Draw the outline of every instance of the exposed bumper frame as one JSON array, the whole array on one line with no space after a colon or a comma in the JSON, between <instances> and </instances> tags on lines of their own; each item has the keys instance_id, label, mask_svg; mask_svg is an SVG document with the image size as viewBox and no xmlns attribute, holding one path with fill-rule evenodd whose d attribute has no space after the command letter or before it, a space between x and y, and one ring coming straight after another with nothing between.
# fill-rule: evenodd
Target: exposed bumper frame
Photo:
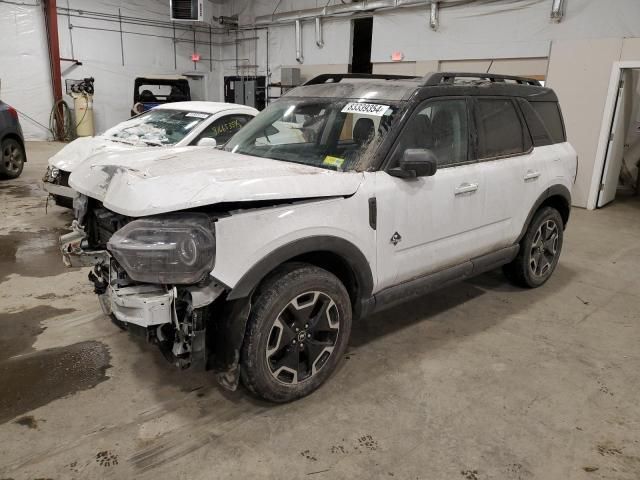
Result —
<instances>
[{"instance_id":1,"label":"exposed bumper frame","mask_svg":"<svg viewBox=\"0 0 640 480\"><path fill-rule=\"evenodd\" d=\"M49 193L49 194L54 195L65 197L73 199L79 196L79 193L74 190L71 187L55 184L47 181L43 181L43 189Z\"/></svg>"}]
</instances>

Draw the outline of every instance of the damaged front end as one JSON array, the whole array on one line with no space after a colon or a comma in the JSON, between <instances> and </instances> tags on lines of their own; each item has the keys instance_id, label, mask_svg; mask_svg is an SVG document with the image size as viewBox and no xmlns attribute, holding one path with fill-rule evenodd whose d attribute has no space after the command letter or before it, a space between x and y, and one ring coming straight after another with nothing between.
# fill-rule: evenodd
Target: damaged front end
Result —
<instances>
[{"instance_id":1,"label":"damaged front end","mask_svg":"<svg viewBox=\"0 0 640 480\"><path fill-rule=\"evenodd\" d=\"M178 368L212 369L217 371L220 384L234 391L238 384L240 352L249 308L240 308L233 302L226 302L227 288L209 275L215 260L215 240L214 219L204 213L189 213L134 219L117 214L99 206L86 212L83 227L75 220L71 232L60 238L64 263L68 266L92 266L89 276L103 311L120 327L143 337L148 341L158 345L166 358Z\"/></svg>"}]
</instances>

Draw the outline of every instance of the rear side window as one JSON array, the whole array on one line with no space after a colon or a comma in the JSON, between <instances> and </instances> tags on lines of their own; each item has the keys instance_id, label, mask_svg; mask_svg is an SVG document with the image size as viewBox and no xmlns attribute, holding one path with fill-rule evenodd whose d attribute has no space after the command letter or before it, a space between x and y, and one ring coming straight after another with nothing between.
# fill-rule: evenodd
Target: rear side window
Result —
<instances>
[{"instance_id":1,"label":"rear side window","mask_svg":"<svg viewBox=\"0 0 640 480\"><path fill-rule=\"evenodd\" d=\"M545 124L546 128L550 135L553 143L561 143L567 140L566 139L562 119L558 104L555 102L530 102L530 104Z\"/></svg>"},{"instance_id":2,"label":"rear side window","mask_svg":"<svg viewBox=\"0 0 640 480\"><path fill-rule=\"evenodd\" d=\"M493 99L477 98L475 110L478 138L478 159L498 157L523 153L530 148L530 139L527 131L526 135L513 101L507 98Z\"/></svg>"}]
</instances>

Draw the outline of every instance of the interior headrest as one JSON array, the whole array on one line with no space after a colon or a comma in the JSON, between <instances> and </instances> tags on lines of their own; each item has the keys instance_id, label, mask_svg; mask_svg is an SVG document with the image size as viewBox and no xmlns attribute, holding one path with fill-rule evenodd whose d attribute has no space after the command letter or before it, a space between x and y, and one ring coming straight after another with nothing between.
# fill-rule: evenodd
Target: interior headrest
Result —
<instances>
[{"instance_id":1,"label":"interior headrest","mask_svg":"<svg viewBox=\"0 0 640 480\"><path fill-rule=\"evenodd\" d=\"M356 122L353 131L353 137L354 141L360 145L365 143L373 136L375 127L372 119L368 118L359 118Z\"/></svg>"}]
</instances>

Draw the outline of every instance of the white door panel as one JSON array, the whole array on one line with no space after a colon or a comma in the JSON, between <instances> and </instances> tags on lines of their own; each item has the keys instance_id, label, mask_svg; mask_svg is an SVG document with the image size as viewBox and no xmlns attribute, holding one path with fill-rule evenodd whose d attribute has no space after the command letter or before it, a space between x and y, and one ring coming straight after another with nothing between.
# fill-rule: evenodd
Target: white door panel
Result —
<instances>
[{"instance_id":1,"label":"white door panel","mask_svg":"<svg viewBox=\"0 0 640 480\"><path fill-rule=\"evenodd\" d=\"M485 166L486 183L488 192L487 210L486 214L490 222L500 222L503 228L494 246L495 250L512 245L521 232L527 217L536 200L543 192L547 183L546 179L550 173L545 165L549 161L542 161L545 156L535 149L531 153L495 160L483 162Z\"/></svg>"},{"instance_id":2,"label":"white door panel","mask_svg":"<svg viewBox=\"0 0 640 480\"><path fill-rule=\"evenodd\" d=\"M484 185L483 165L479 163L439 169L434 176L414 179L402 179L391 176L384 172L376 172L376 191L378 215L377 235L378 241L378 289L383 288L460 263L487 252L495 242L503 228L501 219L495 222L486 219L487 190Z\"/></svg>"},{"instance_id":3,"label":"white door panel","mask_svg":"<svg viewBox=\"0 0 640 480\"><path fill-rule=\"evenodd\" d=\"M597 206L601 207L613 201L615 197L619 180L620 171L622 166L624 149L625 133L626 135L622 112L623 113L622 103L624 87L624 82L618 90L612 125L605 159L605 163L600 192L598 198Z\"/></svg>"}]
</instances>

